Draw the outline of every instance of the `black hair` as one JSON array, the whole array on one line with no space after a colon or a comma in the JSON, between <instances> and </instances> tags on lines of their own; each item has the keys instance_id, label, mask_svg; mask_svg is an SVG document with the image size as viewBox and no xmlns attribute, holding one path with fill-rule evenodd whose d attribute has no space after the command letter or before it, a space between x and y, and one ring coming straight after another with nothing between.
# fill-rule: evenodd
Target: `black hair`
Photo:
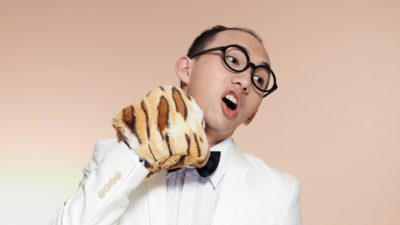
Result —
<instances>
[{"instance_id":1,"label":"black hair","mask_svg":"<svg viewBox=\"0 0 400 225\"><path fill-rule=\"evenodd\" d=\"M221 25L217 25L204 31L198 36L196 38L193 42L189 49L186 56L190 57L198 52L203 51L206 46L209 43L213 40L218 33L229 30L239 31L247 33L251 35L257 39L261 43L262 43L262 39L252 30L248 28L240 27L226 27Z\"/></svg>"}]
</instances>

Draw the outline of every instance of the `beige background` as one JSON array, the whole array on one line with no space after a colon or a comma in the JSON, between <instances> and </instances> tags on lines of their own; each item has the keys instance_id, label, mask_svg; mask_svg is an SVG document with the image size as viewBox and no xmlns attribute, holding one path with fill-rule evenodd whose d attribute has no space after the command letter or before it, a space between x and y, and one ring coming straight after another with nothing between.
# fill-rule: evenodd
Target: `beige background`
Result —
<instances>
[{"instance_id":1,"label":"beige background","mask_svg":"<svg viewBox=\"0 0 400 225\"><path fill-rule=\"evenodd\" d=\"M163 84L178 84L174 72L175 59L185 53L193 38L202 30L216 24L247 26L257 31L266 43L279 84L279 90L264 101L259 114L250 126L241 128L234 136L242 148L260 157L270 164L299 178L303 186L301 199L304 221L307 225L374 224L400 225L400 140L400 90L400 2L395 0L305 1L193 1L189 0L157 1L0 1L0 101L1 105L0 134L0 208L2 224L45 224L53 213L76 188L82 175L81 170L89 159L96 139L115 136L109 120L124 106L139 98L150 89Z\"/></svg>"}]
</instances>

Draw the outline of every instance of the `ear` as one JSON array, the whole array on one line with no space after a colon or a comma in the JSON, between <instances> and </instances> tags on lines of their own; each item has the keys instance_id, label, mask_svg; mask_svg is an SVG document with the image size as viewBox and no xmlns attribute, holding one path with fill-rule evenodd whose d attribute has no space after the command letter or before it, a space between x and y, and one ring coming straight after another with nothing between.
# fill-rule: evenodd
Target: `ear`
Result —
<instances>
[{"instance_id":1,"label":"ear","mask_svg":"<svg viewBox=\"0 0 400 225\"><path fill-rule=\"evenodd\" d=\"M251 115L247 120L242 123L247 126L248 125L249 125L254 118L257 112L257 111Z\"/></svg>"},{"instance_id":2,"label":"ear","mask_svg":"<svg viewBox=\"0 0 400 225\"><path fill-rule=\"evenodd\" d=\"M180 80L183 85L186 86L188 85L190 78L191 68L192 70L191 64L192 66L191 62L192 62L190 58L186 56L181 56L177 61L175 66L175 70L176 74Z\"/></svg>"}]
</instances>

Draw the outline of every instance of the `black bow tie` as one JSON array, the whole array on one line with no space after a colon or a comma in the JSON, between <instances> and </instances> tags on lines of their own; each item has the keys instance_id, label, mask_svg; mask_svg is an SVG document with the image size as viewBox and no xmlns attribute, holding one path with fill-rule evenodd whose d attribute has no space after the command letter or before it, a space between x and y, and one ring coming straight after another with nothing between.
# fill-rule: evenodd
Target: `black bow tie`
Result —
<instances>
[{"instance_id":1,"label":"black bow tie","mask_svg":"<svg viewBox=\"0 0 400 225\"><path fill-rule=\"evenodd\" d=\"M206 165L200 168L196 168L196 169L198 173L201 177L207 177L214 173L216 170L218 166L220 159L221 152L216 152L210 152L210 156ZM175 168L177 169L171 169L167 171L169 172L173 172L178 170L182 168Z\"/></svg>"}]
</instances>

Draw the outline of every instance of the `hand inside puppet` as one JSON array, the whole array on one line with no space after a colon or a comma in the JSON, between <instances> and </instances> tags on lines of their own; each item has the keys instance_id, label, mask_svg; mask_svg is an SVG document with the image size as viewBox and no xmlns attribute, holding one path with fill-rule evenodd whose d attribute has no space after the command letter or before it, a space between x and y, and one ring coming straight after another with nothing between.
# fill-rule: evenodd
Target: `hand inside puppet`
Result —
<instances>
[{"instance_id":1,"label":"hand inside puppet","mask_svg":"<svg viewBox=\"0 0 400 225\"><path fill-rule=\"evenodd\" d=\"M138 155L140 159L145 161L145 166L150 172L148 177L163 169L172 169L184 167L188 165L199 168L205 166L210 154L207 139L204 129L205 124L202 111L193 98L187 95L182 89L172 86L162 86L151 91L143 98L137 102L124 108L113 120L112 125L117 131L117 136L119 141L123 141Z\"/></svg>"}]
</instances>

